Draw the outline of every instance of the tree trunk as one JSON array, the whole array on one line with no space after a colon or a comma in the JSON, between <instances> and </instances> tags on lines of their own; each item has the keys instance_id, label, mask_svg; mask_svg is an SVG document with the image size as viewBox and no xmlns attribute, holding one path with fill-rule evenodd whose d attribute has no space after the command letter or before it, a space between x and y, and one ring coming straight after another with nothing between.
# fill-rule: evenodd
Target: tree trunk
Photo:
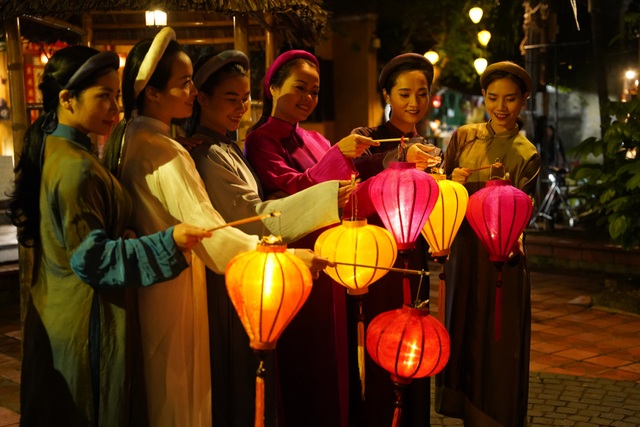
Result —
<instances>
[{"instance_id":1,"label":"tree trunk","mask_svg":"<svg viewBox=\"0 0 640 427\"><path fill-rule=\"evenodd\" d=\"M603 124L607 120L609 120L607 115L603 113L603 107L608 100L608 94L606 70L604 56L602 29L602 0L589 0L589 11L591 16L592 40L595 72L598 96L600 108L601 130L601 136L603 136Z\"/></svg>"}]
</instances>

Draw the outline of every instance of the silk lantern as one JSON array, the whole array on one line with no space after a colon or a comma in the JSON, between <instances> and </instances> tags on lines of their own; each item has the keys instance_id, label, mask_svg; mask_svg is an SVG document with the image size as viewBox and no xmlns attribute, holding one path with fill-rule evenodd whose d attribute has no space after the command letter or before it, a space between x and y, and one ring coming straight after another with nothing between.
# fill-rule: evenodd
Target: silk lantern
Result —
<instances>
[{"instance_id":1,"label":"silk lantern","mask_svg":"<svg viewBox=\"0 0 640 427\"><path fill-rule=\"evenodd\" d=\"M525 229L531 216L533 208L532 201L526 193L514 187L509 179L493 179L486 182L486 186L470 196L466 213L466 217L470 225L488 252L490 261L494 263L498 272L495 297L494 328L494 338L497 342L501 336L501 325L502 283L501 274L503 264L509 260L509 256L516 242Z\"/></svg>"},{"instance_id":2,"label":"silk lantern","mask_svg":"<svg viewBox=\"0 0 640 427\"><path fill-rule=\"evenodd\" d=\"M286 245L276 237L264 237L255 250L240 254L233 258L227 266L225 274L226 286L231 300L250 339L250 345L259 358L259 366L256 376L256 402L255 427L264 426L264 360L266 352L274 350L278 339L284 330L309 297L313 283L311 273L301 260L286 250Z\"/></svg>"},{"instance_id":3,"label":"silk lantern","mask_svg":"<svg viewBox=\"0 0 640 427\"><path fill-rule=\"evenodd\" d=\"M450 253L451 246L465 216L469 197L466 188L461 184L447 179L445 174L432 174L439 188L439 195L436 203L422 230L422 235L429 244L431 255L441 266L438 302L438 315L443 322L445 321L445 308L446 290L445 263Z\"/></svg>"},{"instance_id":4,"label":"silk lantern","mask_svg":"<svg viewBox=\"0 0 640 427\"><path fill-rule=\"evenodd\" d=\"M411 307L406 305L399 309L381 313L372 320L367 330L366 346L369 354L376 363L391 374L396 396L394 415L392 426L400 426L402 412L402 395L404 387L414 379L435 375L445 367L450 355L450 339L447 331L443 324L429 314L428 307Z\"/></svg>"},{"instance_id":5,"label":"silk lantern","mask_svg":"<svg viewBox=\"0 0 640 427\"><path fill-rule=\"evenodd\" d=\"M334 280L347 288L347 293L358 297L358 308L359 312L357 329L358 333L358 364L362 395L363 401L365 392L364 347L364 316L362 310L362 295L368 292L368 286L385 275L394 264L397 256L397 247L393 236L384 228L373 225L368 225L366 219L355 219L351 220L343 220L341 225L324 231L316 241L314 250L318 255L336 263L335 267L327 267L324 271ZM374 267L387 267L382 269Z\"/></svg>"},{"instance_id":6,"label":"silk lantern","mask_svg":"<svg viewBox=\"0 0 640 427\"><path fill-rule=\"evenodd\" d=\"M391 162L389 167L374 177L369 187L369 195L374 206L384 225L393 235L396 241L398 249L405 260L405 268L408 268L408 257L407 252L415 247L415 243L428 217L437 201L439 191L438 186L433 178L423 171L416 169L415 163L405 162ZM411 305L411 294L408 277L404 276L403 283L404 304Z\"/></svg>"}]
</instances>

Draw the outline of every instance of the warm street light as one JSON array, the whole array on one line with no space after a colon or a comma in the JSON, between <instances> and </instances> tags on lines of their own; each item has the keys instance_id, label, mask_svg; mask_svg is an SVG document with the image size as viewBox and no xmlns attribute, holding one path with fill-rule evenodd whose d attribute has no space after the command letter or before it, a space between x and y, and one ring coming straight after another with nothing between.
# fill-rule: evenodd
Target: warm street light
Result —
<instances>
[{"instance_id":1,"label":"warm street light","mask_svg":"<svg viewBox=\"0 0 640 427\"><path fill-rule=\"evenodd\" d=\"M149 10L145 12L145 21L147 26L167 26L167 13L161 10Z\"/></svg>"},{"instance_id":2,"label":"warm street light","mask_svg":"<svg viewBox=\"0 0 640 427\"><path fill-rule=\"evenodd\" d=\"M633 80L636 76L637 74L635 70L630 70L632 69L625 71L625 77L630 80Z\"/></svg>"},{"instance_id":3,"label":"warm street light","mask_svg":"<svg viewBox=\"0 0 640 427\"><path fill-rule=\"evenodd\" d=\"M490 32L486 30L481 30L483 31L478 32L477 36L478 40L483 47L487 46L491 38L491 34Z\"/></svg>"},{"instance_id":4,"label":"warm street light","mask_svg":"<svg viewBox=\"0 0 640 427\"><path fill-rule=\"evenodd\" d=\"M469 16L473 23L475 24L479 23L483 15L483 10L479 7L475 6L469 10Z\"/></svg>"},{"instance_id":5,"label":"warm street light","mask_svg":"<svg viewBox=\"0 0 640 427\"><path fill-rule=\"evenodd\" d=\"M477 73L480 75L483 73L486 68L488 64L487 60L484 58L477 58L474 62L474 67Z\"/></svg>"},{"instance_id":6,"label":"warm street light","mask_svg":"<svg viewBox=\"0 0 640 427\"><path fill-rule=\"evenodd\" d=\"M435 64L437 63L439 59L439 55L436 51L430 50L424 54L425 58L431 62L431 64Z\"/></svg>"}]
</instances>

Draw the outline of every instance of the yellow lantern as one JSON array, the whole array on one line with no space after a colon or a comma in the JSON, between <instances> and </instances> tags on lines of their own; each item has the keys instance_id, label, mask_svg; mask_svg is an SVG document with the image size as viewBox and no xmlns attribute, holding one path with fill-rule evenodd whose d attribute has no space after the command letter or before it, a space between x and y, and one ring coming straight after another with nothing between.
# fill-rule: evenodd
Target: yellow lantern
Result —
<instances>
[{"instance_id":1,"label":"yellow lantern","mask_svg":"<svg viewBox=\"0 0 640 427\"><path fill-rule=\"evenodd\" d=\"M324 231L316 241L314 250L318 255L326 258L330 261L336 263L335 267L327 267L324 271L334 280L347 288L347 293L358 297L359 314L358 321L358 361L362 395L364 399L364 381L365 377L364 366L364 317L362 313L362 295L368 292L368 286L385 275L394 264L397 256L397 244L392 234L384 228L373 225L368 225L366 219L343 220L341 225Z\"/></svg>"},{"instance_id":2,"label":"yellow lantern","mask_svg":"<svg viewBox=\"0 0 640 427\"><path fill-rule=\"evenodd\" d=\"M450 252L450 248L465 216L469 196L465 186L446 179L445 174L433 174L440 189L438 200L422 231L422 234L430 246L431 255L442 267L440 278L438 306L438 314L443 324L445 319L445 304L446 290L444 270L444 264Z\"/></svg>"},{"instance_id":3,"label":"yellow lantern","mask_svg":"<svg viewBox=\"0 0 640 427\"><path fill-rule=\"evenodd\" d=\"M280 240L272 236L264 238L255 250L238 255L231 260L226 268L225 279L229 296L250 339L250 346L255 350L260 362L256 377L256 406L255 427L264 426L264 358L266 352L275 349L276 343L281 334L309 297L313 283L311 273L301 260L286 250L286 245Z\"/></svg>"},{"instance_id":4,"label":"yellow lantern","mask_svg":"<svg viewBox=\"0 0 640 427\"><path fill-rule=\"evenodd\" d=\"M339 264L334 267L327 267L324 271L334 280L347 288L347 292L351 295L361 295L367 292L368 286L385 275L389 270L366 267L362 265L391 268L394 264L397 256L397 245L391 233L384 228L367 224L367 219L356 219L354 220L344 220L340 226L331 228L323 232L316 241L314 251L319 255Z\"/></svg>"}]
</instances>

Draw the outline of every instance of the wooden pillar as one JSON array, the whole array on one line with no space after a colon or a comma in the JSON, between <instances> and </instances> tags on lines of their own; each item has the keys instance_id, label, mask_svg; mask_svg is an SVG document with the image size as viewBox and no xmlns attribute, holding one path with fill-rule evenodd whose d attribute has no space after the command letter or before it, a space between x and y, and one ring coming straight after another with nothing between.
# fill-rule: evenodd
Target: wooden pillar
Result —
<instances>
[{"instance_id":1,"label":"wooden pillar","mask_svg":"<svg viewBox=\"0 0 640 427\"><path fill-rule=\"evenodd\" d=\"M234 49L241 51L247 55L250 60L249 37L249 18L248 14L242 14L233 17L234 37ZM248 128L253 125L252 116L252 107L250 107L243 116L241 120L241 124L237 132L236 139L240 148L244 150L244 141L246 134ZM250 73L250 69L246 71Z\"/></svg>"},{"instance_id":2,"label":"wooden pillar","mask_svg":"<svg viewBox=\"0 0 640 427\"><path fill-rule=\"evenodd\" d=\"M265 28L265 71L272 64L275 59L276 49L276 45L275 34L269 29L273 27L273 16L267 12L264 17L265 21L268 24L269 28Z\"/></svg>"},{"instance_id":3,"label":"wooden pillar","mask_svg":"<svg viewBox=\"0 0 640 427\"><path fill-rule=\"evenodd\" d=\"M247 14L241 14L233 17L234 30L234 48L245 53L245 54L249 55L249 18Z\"/></svg>"},{"instance_id":4,"label":"wooden pillar","mask_svg":"<svg viewBox=\"0 0 640 427\"><path fill-rule=\"evenodd\" d=\"M81 37L82 44L88 47L92 46L93 35L93 31L92 18L90 13L86 13L82 15L82 27L84 31Z\"/></svg>"},{"instance_id":5,"label":"wooden pillar","mask_svg":"<svg viewBox=\"0 0 640 427\"><path fill-rule=\"evenodd\" d=\"M22 54L19 17L9 19L5 19L4 24L7 50L9 93L11 104L11 113L14 154L14 162L17 163L22 152L24 137L29 125L26 104L23 55ZM33 250L19 246L19 267L21 310L21 320L24 321L27 304L29 300L29 289L31 285L33 264Z\"/></svg>"}]
</instances>

